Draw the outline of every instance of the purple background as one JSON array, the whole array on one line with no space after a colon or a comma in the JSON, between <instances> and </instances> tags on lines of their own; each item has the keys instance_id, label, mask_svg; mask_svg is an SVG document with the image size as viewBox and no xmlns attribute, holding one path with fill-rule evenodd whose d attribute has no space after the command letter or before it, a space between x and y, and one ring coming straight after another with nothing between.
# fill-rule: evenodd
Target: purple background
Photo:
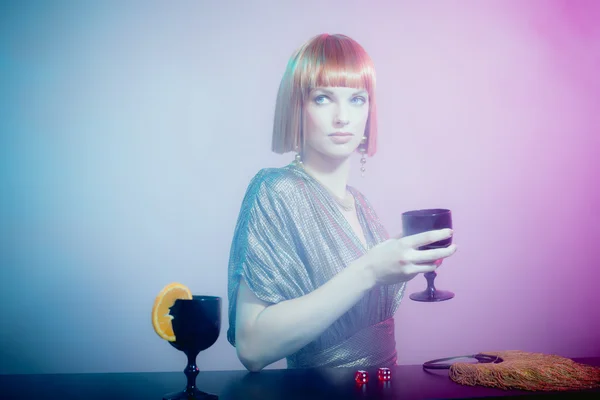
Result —
<instances>
[{"instance_id":1,"label":"purple background","mask_svg":"<svg viewBox=\"0 0 600 400\"><path fill-rule=\"evenodd\" d=\"M399 362L405 364L483 351L517 349L570 356L600 356L600 313L598 309L600 170L600 1L414 1L382 2L312 0L300 2L240 1L138 2L2 2L0 13L0 373L28 373L130 371L182 371L185 357L155 335L150 322L151 305L160 288L172 281L185 282L195 293L224 296L223 323L220 340L198 358L200 369L243 369L226 337L226 269L233 230L246 185L259 168L291 162L293 155L278 156L269 151L276 90L289 56L296 47L318 32L344 33L358 40L373 57L378 73L380 152L368 160L366 178L361 178L357 156L350 181L367 195L392 235L401 231L400 213L413 208L444 207L452 209L459 251L440 268L436 286L456 292L456 299L437 305L403 301L396 319ZM408 293L423 289L426 281L420 276L409 283ZM270 368L286 367L282 360Z\"/></svg>"}]
</instances>

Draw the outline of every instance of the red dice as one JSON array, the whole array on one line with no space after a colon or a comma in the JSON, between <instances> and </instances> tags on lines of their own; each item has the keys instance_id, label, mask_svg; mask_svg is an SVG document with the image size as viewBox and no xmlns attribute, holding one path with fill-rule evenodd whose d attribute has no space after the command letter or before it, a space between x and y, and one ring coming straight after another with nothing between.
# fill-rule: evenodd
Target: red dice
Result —
<instances>
[{"instance_id":1,"label":"red dice","mask_svg":"<svg viewBox=\"0 0 600 400\"><path fill-rule=\"evenodd\" d=\"M378 380L381 381L390 381L391 379L391 370L388 368L379 368L378 371Z\"/></svg>"},{"instance_id":2,"label":"red dice","mask_svg":"<svg viewBox=\"0 0 600 400\"><path fill-rule=\"evenodd\" d=\"M366 384L368 381L368 374L366 371L362 370L358 370L355 374L355 380L357 384Z\"/></svg>"}]
</instances>

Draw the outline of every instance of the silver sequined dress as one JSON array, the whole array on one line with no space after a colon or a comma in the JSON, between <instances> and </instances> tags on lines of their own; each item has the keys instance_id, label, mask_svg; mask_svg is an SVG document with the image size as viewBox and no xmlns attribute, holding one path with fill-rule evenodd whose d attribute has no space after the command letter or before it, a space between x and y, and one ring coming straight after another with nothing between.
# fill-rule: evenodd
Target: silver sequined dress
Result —
<instances>
[{"instance_id":1,"label":"silver sequined dress","mask_svg":"<svg viewBox=\"0 0 600 400\"><path fill-rule=\"evenodd\" d=\"M280 168L261 169L252 179L245 194L233 238L228 269L229 326L227 334L228 341L235 346L235 322L237 293L241 276L245 279L249 287L258 298L271 304L306 295L328 281L354 260L363 255L367 250L354 232L329 193L320 183L294 164ZM337 320L315 340L287 358L288 368L333 367L362 367L395 365L396 357L393 316L403 296L405 283L373 288L354 306ZM369 248L387 239L388 235L366 198L355 188L347 186L355 198L357 214Z\"/></svg>"}]
</instances>

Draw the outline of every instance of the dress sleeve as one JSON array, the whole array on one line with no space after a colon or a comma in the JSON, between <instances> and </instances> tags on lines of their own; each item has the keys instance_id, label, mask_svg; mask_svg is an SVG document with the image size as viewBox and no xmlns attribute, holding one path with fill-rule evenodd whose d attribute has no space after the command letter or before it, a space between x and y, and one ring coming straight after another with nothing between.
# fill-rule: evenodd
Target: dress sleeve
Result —
<instances>
[{"instance_id":1,"label":"dress sleeve","mask_svg":"<svg viewBox=\"0 0 600 400\"><path fill-rule=\"evenodd\" d=\"M235 346L235 322L238 290L241 277L245 280L251 291L261 300L273 304L301 296L306 292L307 273L296 243L294 239L293 224L290 211L280 187L261 172L251 181L244 198L234 233L231 247L228 272L229 329L227 333L228 341Z\"/></svg>"}]
</instances>

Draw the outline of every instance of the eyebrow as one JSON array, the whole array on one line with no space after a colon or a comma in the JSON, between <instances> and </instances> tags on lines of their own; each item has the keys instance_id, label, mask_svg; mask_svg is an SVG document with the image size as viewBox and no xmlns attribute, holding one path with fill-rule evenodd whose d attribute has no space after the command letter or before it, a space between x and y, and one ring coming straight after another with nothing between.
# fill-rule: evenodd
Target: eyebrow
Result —
<instances>
[{"instance_id":1,"label":"eyebrow","mask_svg":"<svg viewBox=\"0 0 600 400\"><path fill-rule=\"evenodd\" d=\"M318 91L323 92L330 95L334 96L335 94L331 91L326 89L318 88L317 88L312 91ZM359 94L364 95L368 95L368 92L365 90L360 90L358 91L353 93L352 96L359 95Z\"/></svg>"}]
</instances>

